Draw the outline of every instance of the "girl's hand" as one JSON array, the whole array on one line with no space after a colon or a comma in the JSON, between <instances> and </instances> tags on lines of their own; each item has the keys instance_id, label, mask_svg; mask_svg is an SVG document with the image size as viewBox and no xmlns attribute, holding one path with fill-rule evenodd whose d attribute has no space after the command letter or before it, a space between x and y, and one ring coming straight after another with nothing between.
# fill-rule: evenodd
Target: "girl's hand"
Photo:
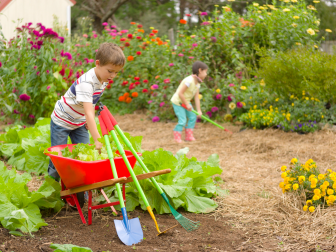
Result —
<instances>
[{"instance_id":1,"label":"girl's hand","mask_svg":"<svg viewBox=\"0 0 336 252\"><path fill-rule=\"evenodd\" d=\"M100 153L100 151L103 146L103 144L97 140L96 140L94 144L95 144L95 149L97 149Z\"/></svg>"},{"instance_id":2,"label":"girl's hand","mask_svg":"<svg viewBox=\"0 0 336 252\"><path fill-rule=\"evenodd\" d=\"M192 106L189 104L187 104L186 107L187 110L190 111L192 110Z\"/></svg>"},{"instance_id":3,"label":"girl's hand","mask_svg":"<svg viewBox=\"0 0 336 252\"><path fill-rule=\"evenodd\" d=\"M85 122L85 127L88 131L89 129L87 122L86 124Z\"/></svg>"},{"instance_id":4,"label":"girl's hand","mask_svg":"<svg viewBox=\"0 0 336 252\"><path fill-rule=\"evenodd\" d=\"M198 116L196 117L201 118L202 114L202 111L200 110L196 111L198 112Z\"/></svg>"}]
</instances>

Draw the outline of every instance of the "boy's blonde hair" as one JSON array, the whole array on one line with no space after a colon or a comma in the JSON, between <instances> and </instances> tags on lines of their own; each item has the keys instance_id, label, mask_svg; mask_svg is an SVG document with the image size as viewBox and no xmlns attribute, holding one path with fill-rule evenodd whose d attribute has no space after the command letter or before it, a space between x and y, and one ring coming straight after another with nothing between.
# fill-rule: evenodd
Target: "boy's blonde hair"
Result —
<instances>
[{"instance_id":1,"label":"boy's blonde hair","mask_svg":"<svg viewBox=\"0 0 336 252\"><path fill-rule=\"evenodd\" d=\"M99 61L102 67L103 66L111 63L112 64L116 66L124 66L126 62L125 56L121 48L117 45L113 43L111 43L105 42L100 45L98 50L96 53L96 60L100 60Z\"/></svg>"}]
</instances>

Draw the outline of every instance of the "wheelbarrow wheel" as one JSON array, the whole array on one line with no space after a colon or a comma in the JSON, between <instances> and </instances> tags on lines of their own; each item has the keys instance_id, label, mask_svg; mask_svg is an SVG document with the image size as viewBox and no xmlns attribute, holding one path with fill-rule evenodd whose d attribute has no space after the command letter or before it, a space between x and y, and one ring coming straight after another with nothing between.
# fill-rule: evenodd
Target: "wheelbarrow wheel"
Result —
<instances>
[{"instance_id":1,"label":"wheelbarrow wheel","mask_svg":"<svg viewBox=\"0 0 336 252\"><path fill-rule=\"evenodd\" d=\"M84 192L80 192L76 194L78 202L81 208L84 206L85 200L84 196ZM77 209L76 205L73 199L71 198L66 198L65 201L72 209Z\"/></svg>"}]
</instances>

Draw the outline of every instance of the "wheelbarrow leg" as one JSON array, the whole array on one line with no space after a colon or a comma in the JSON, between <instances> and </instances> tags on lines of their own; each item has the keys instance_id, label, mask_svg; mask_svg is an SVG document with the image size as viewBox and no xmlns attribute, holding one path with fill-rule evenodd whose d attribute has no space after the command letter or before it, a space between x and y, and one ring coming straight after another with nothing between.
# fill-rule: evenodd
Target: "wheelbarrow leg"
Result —
<instances>
[{"instance_id":1,"label":"wheelbarrow leg","mask_svg":"<svg viewBox=\"0 0 336 252\"><path fill-rule=\"evenodd\" d=\"M71 196L75 202L77 209L79 213L81 219L83 223L83 224L87 224L86 220L85 219L81 208L77 198L76 194L72 194Z\"/></svg>"},{"instance_id":2,"label":"wheelbarrow leg","mask_svg":"<svg viewBox=\"0 0 336 252\"><path fill-rule=\"evenodd\" d=\"M89 194L88 207L88 225L91 225L92 223L92 192L90 189L88 193Z\"/></svg>"},{"instance_id":3,"label":"wheelbarrow leg","mask_svg":"<svg viewBox=\"0 0 336 252\"><path fill-rule=\"evenodd\" d=\"M102 194L107 202L107 203L111 203L109 199L102 188L100 190ZM117 213L114 207L112 206L110 206L112 211L113 211L113 214L114 212L117 216Z\"/></svg>"}]
</instances>

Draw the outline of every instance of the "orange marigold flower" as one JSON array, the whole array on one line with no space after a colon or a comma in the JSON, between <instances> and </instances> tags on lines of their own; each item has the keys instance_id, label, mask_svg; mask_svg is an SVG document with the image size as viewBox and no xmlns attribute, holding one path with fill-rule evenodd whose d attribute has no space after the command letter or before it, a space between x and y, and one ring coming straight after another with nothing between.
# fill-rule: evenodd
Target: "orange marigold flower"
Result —
<instances>
[{"instance_id":1,"label":"orange marigold flower","mask_svg":"<svg viewBox=\"0 0 336 252\"><path fill-rule=\"evenodd\" d=\"M144 29L138 29L138 32L144 33L145 32Z\"/></svg>"},{"instance_id":2,"label":"orange marigold flower","mask_svg":"<svg viewBox=\"0 0 336 252\"><path fill-rule=\"evenodd\" d=\"M133 22L130 22L131 25L135 25L137 23Z\"/></svg>"},{"instance_id":3,"label":"orange marigold flower","mask_svg":"<svg viewBox=\"0 0 336 252\"><path fill-rule=\"evenodd\" d=\"M138 98L138 92L133 92L132 95L132 97L136 98L137 96Z\"/></svg>"},{"instance_id":4,"label":"orange marigold flower","mask_svg":"<svg viewBox=\"0 0 336 252\"><path fill-rule=\"evenodd\" d=\"M160 41L162 40L158 37L157 36L156 41Z\"/></svg>"},{"instance_id":5,"label":"orange marigold flower","mask_svg":"<svg viewBox=\"0 0 336 252\"><path fill-rule=\"evenodd\" d=\"M126 98L129 97L129 93L127 92L125 93L124 94L123 96Z\"/></svg>"},{"instance_id":6,"label":"orange marigold flower","mask_svg":"<svg viewBox=\"0 0 336 252\"><path fill-rule=\"evenodd\" d=\"M130 103L132 100L132 98L128 97L126 99L126 103Z\"/></svg>"},{"instance_id":7,"label":"orange marigold flower","mask_svg":"<svg viewBox=\"0 0 336 252\"><path fill-rule=\"evenodd\" d=\"M153 30L151 31L155 34L158 33L158 30Z\"/></svg>"},{"instance_id":8,"label":"orange marigold flower","mask_svg":"<svg viewBox=\"0 0 336 252\"><path fill-rule=\"evenodd\" d=\"M128 56L127 59L129 61L133 61L134 59L134 57L132 56Z\"/></svg>"},{"instance_id":9,"label":"orange marigold flower","mask_svg":"<svg viewBox=\"0 0 336 252\"><path fill-rule=\"evenodd\" d=\"M180 22L182 24L187 24L187 21L183 19L181 19Z\"/></svg>"},{"instance_id":10,"label":"orange marigold flower","mask_svg":"<svg viewBox=\"0 0 336 252\"><path fill-rule=\"evenodd\" d=\"M160 76L156 76L155 79L161 78L160 77Z\"/></svg>"},{"instance_id":11,"label":"orange marigold flower","mask_svg":"<svg viewBox=\"0 0 336 252\"><path fill-rule=\"evenodd\" d=\"M155 39L151 39L152 42L155 42Z\"/></svg>"},{"instance_id":12,"label":"orange marigold flower","mask_svg":"<svg viewBox=\"0 0 336 252\"><path fill-rule=\"evenodd\" d=\"M162 45L164 43L162 41L158 41L158 45Z\"/></svg>"},{"instance_id":13,"label":"orange marigold flower","mask_svg":"<svg viewBox=\"0 0 336 252\"><path fill-rule=\"evenodd\" d=\"M120 101L118 102L122 102L125 101L125 97L123 96L119 96L118 100Z\"/></svg>"}]
</instances>

